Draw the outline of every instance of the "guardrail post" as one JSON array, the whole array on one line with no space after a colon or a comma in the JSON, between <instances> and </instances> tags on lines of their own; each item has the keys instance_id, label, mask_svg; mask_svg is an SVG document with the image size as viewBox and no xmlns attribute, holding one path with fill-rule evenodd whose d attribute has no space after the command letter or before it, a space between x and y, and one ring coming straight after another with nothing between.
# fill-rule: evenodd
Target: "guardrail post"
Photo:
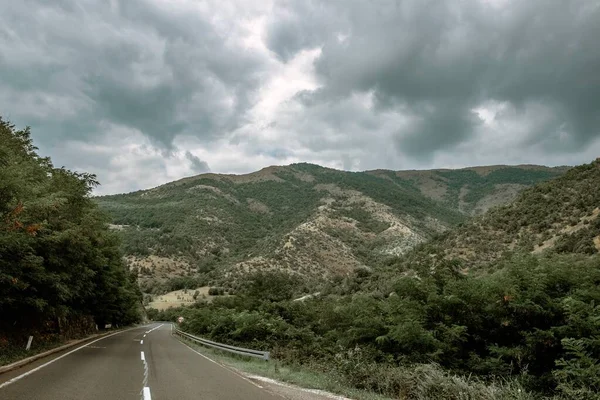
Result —
<instances>
[{"instance_id":1,"label":"guardrail post","mask_svg":"<svg viewBox=\"0 0 600 400\"><path fill-rule=\"evenodd\" d=\"M26 347L26 351L29 351L31 347L33 338L33 336L29 336L28 341Z\"/></svg>"}]
</instances>

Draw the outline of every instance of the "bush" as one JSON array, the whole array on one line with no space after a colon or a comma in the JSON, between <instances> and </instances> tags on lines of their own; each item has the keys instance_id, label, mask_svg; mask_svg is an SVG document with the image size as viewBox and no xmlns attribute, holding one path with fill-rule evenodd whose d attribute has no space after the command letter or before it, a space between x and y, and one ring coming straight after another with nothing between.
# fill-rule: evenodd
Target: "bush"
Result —
<instances>
[{"instance_id":1,"label":"bush","mask_svg":"<svg viewBox=\"0 0 600 400\"><path fill-rule=\"evenodd\" d=\"M220 287L210 287L208 293L211 296L220 296L225 295L225 289Z\"/></svg>"}]
</instances>

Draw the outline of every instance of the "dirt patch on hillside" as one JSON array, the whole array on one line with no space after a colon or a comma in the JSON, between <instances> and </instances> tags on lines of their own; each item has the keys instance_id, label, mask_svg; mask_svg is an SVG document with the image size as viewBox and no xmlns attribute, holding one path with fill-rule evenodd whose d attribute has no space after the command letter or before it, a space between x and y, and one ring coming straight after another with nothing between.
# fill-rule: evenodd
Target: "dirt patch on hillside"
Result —
<instances>
[{"instance_id":1,"label":"dirt patch on hillside","mask_svg":"<svg viewBox=\"0 0 600 400\"><path fill-rule=\"evenodd\" d=\"M129 225L112 224L108 224L108 228L111 230L116 230L120 231L125 229L131 226Z\"/></svg>"},{"instance_id":2,"label":"dirt patch on hillside","mask_svg":"<svg viewBox=\"0 0 600 400\"><path fill-rule=\"evenodd\" d=\"M558 236L554 236L549 239L548 239L540 244L536 244L532 252L533 254L537 254L541 253L546 250L554 247L559 238Z\"/></svg>"},{"instance_id":3,"label":"dirt patch on hillside","mask_svg":"<svg viewBox=\"0 0 600 400\"><path fill-rule=\"evenodd\" d=\"M326 191L342 200L344 206L358 207L370 213L374 219L389 224L388 228L377 236L384 244L378 250L384 254L400 255L405 253L425 240L424 236L414 230L409 216L404 218L395 214L389 206L378 202L358 191L350 190L344 190L333 184L319 184L314 189ZM322 231L328 227L339 228L345 228L354 231L354 235L365 236L363 240L373 240L375 235L365 235L356 226L356 221L330 218L326 215L331 209L330 202L328 205L319 207L320 217L315 218L308 226L312 226L317 230ZM436 219L428 218L426 224L440 231L445 230Z\"/></svg>"},{"instance_id":4,"label":"dirt patch on hillside","mask_svg":"<svg viewBox=\"0 0 600 400\"><path fill-rule=\"evenodd\" d=\"M346 191L345 191L338 186L334 184L318 184L314 186L314 189L318 191L325 191L331 194L331 195L341 197L346 195Z\"/></svg>"},{"instance_id":5,"label":"dirt patch on hillside","mask_svg":"<svg viewBox=\"0 0 600 400\"><path fill-rule=\"evenodd\" d=\"M476 203L471 213L471 214L476 215L485 213L491 208L507 204L515 200L520 192L529 186L518 184L497 184L491 194L485 196Z\"/></svg>"},{"instance_id":6,"label":"dirt patch on hillside","mask_svg":"<svg viewBox=\"0 0 600 400\"><path fill-rule=\"evenodd\" d=\"M268 206L261 202L257 200L250 198L247 199L248 207L249 209L254 212L265 214L269 214L270 210Z\"/></svg>"},{"instance_id":7,"label":"dirt patch on hillside","mask_svg":"<svg viewBox=\"0 0 600 400\"><path fill-rule=\"evenodd\" d=\"M138 279L140 283L149 280L164 280L178 276L183 276L192 271L192 267L186 261L174 258L161 257L155 255L151 255L146 257L132 256L125 257L126 263L130 269L137 268L138 270Z\"/></svg>"},{"instance_id":8,"label":"dirt patch on hillside","mask_svg":"<svg viewBox=\"0 0 600 400\"><path fill-rule=\"evenodd\" d=\"M314 182L315 179L314 176L308 173L304 172L295 172L293 173L296 178L304 182Z\"/></svg>"},{"instance_id":9,"label":"dirt patch on hillside","mask_svg":"<svg viewBox=\"0 0 600 400\"><path fill-rule=\"evenodd\" d=\"M197 301L204 301L211 302L215 296L208 295L210 287L206 286L193 289L178 290L161 295L154 296L153 301L149 303L147 307L159 310L165 310L173 307L188 306L193 304ZM195 301L194 297L197 290L198 294Z\"/></svg>"},{"instance_id":10,"label":"dirt patch on hillside","mask_svg":"<svg viewBox=\"0 0 600 400\"><path fill-rule=\"evenodd\" d=\"M439 201L444 201L447 190L447 185L438 180L430 178L424 178L419 180L418 186L422 194L432 199Z\"/></svg>"},{"instance_id":11,"label":"dirt patch on hillside","mask_svg":"<svg viewBox=\"0 0 600 400\"><path fill-rule=\"evenodd\" d=\"M593 242L595 246L596 250L600 252L600 235L598 236L593 238Z\"/></svg>"},{"instance_id":12,"label":"dirt patch on hillside","mask_svg":"<svg viewBox=\"0 0 600 400\"><path fill-rule=\"evenodd\" d=\"M220 196L235 204L240 204L239 199L238 201L235 197L228 193L223 192L222 190L216 187L208 185L196 185L186 190L190 193L201 191L208 191Z\"/></svg>"}]
</instances>

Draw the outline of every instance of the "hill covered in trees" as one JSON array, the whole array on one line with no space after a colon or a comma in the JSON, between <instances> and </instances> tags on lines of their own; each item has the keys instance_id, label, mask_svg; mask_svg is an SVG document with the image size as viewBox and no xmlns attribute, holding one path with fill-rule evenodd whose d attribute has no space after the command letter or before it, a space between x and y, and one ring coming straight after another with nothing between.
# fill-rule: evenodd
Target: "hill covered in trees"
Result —
<instances>
[{"instance_id":1,"label":"hill covered in trees","mask_svg":"<svg viewBox=\"0 0 600 400\"><path fill-rule=\"evenodd\" d=\"M249 175L229 175L207 174L187 178L152 189L130 193L96 198L97 203L112 216L113 228L121 235L129 264L139 275L143 290L155 293L210 284L236 286L239 277L252 272L270 270L283 271L300 276L306 281L319 281L349 274L358 269L371 269L387 258L401 255L418 244L464 221L470 214L511 200L524 187L559 176L566 169L534 166L509 167L505 166L481 167L461 170L345 172L309 164L294 164L289 166L267 168Z\"/></svg>"},{"instance_id":2,"label":"hill covered in trees","mask_svg":"<svg viewBox=\"0 0 600 400\"><path fill-rule=\"evenodd\" d=\"M402 259L407 268L414 268L420 265L427 265L444 260L458 260L464 268L475 269L492 264L508 252L517 251L538 253L551 252L563 253L596 254L600 249L600 159L591 163L573 168L557 179L537 185L523 191L515 201L492 210L486 214L462 224L456 229L423 245Z\"/></svg>"},{"instance_id":3,"label":"hill covered in trees","mask_svg":"<svg viewBox=\"0 0 600 400\"><path fill-rule=\"evenodd\" d=\"M9 361L11 352L17 348L23 348L28 335L36 335L36 347L46 341L65 339L95 330L95 324L102 326L106 323L125 324L137 321L139 317L140 293L135 280L123 264L119 238L108 229L107 219L89 195L98 182L93 174L75 172L53 166L50 159L37 154L28 129L20 130L0 118L0 316L0 362Z\"/></svg>"},{"instance_id":4,"label":"hill covered in trees","mask_svg":"<svg viewBox=\"0 0 600 400\"><path fill-rule=\"evenodd\" d=\"M200 302L191 307L150 313L156 319L169 319L184 315L183 329L222 342L272 350L272 356L283 362L316 370L348 385L402 399L509 399L598 400L600 391L600 253L596 245L600 233L597 217L600 160L572 169L560 178L539 184L522 192L515 202L490 211L372 270L359 269L324 285L320 293L300 298L302 283L299 277L281 272L258 272L247 276L234 296L214 299L212 303ZM498 242L503 246L500 252L494 247ZM464 258L464 247L472 249ZM540 246L549 240L553 245Z\"/></svg>"}]
</instances>

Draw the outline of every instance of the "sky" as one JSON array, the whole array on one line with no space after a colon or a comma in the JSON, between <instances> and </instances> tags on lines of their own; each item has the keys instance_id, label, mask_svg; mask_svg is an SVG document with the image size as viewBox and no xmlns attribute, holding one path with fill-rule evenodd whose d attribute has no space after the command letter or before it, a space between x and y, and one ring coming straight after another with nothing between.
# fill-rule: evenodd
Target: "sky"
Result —
<instances>
[{"instance_id":1,"label":"sky","mask_svg":"<svg viewBox=\"0 0 600 400\"><path fill-rule=\"evenodd\" d=\"M220 0L52 0L0 0L0 115L20 127L30 126L40 154L51 156L55 165L96 174L102 184L96 194L118 193L148 188L201 172L247 173L272 165L308 162L344 170L456 168L475 165L512 164L574 165L589 162L600 156L600 0L322 0L242 1Z\"/></svg>"}]
</instances>

